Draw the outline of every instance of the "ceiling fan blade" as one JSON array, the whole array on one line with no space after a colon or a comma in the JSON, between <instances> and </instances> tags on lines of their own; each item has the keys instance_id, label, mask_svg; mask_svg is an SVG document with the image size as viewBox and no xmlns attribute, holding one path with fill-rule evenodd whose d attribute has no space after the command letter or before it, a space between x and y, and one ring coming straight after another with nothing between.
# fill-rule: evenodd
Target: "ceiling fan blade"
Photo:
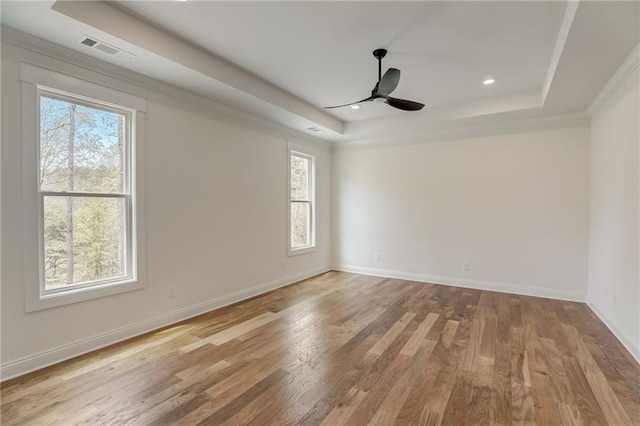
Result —
<instances>
[{"instance_id":1,"label":"ceiling fan blade","mask_svg":"<svg viewBox=\"0 0 640 426\"><path fill-rule=\"evenodd\" d=\"M368 98L355 102L350 103L341 105L335 106L324 107L324 109L330 109L339 108L343 107L357 104L362 102L369 101L373 100L375 98L371 97L368 97Z\"/></svg>"},{"instance_id":2,"label":"ceiling fan blade","mask_svg":"<svg viewBox=\"0 0 640 426\"><path fill-rule=\"evenodd\" d=\"M393 107L403 110L408 111L416 111L420 110L425 106L424 104L412 101L390 97L386 97L386 103Z\"/></svg>"},{"instance_id":3,"label":"ceiling fan blade","mask_svg":"<svg viewBox=\"0 0 640 426\"><path fill-rule=\"evenodd\" d=\"M385 97L395 90L398 85L400 77L400 70L393 68L389 68L382 77L378 85L376 94Z\"/></svg>"}]
</instances>

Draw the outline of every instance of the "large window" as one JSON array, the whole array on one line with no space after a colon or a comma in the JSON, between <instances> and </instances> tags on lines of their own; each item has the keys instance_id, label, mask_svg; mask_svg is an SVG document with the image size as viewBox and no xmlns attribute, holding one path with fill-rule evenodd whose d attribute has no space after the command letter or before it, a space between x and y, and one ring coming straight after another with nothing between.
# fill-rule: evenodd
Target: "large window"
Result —
<instances>
[{"instance_id":1,"label":"large window","mask_svg":"<svg viewBox=\"0 0 640 426\"><path fill-rule=\"evenodd\" d=\"M41 89L38 96L39 102L39 203L41 254L41 280L43 293L53 293L75 288L133 279L131 232L133 228L130 155L131 145L131 112Z\"/></svg>"},{"instance_id":2,"label":"large window","mask_svg":"<svg viewBox=\"0 0 640 426\"><path fill-rule=\"evenodd\" d=\"M142 235L139 220L141 216L137 193L139 189L142 163L137 153L142 137L144 99L26 64L21 64L21 78L23 82L24 193L25 249L27 288L25 292L27 311L38 310L131 290L143 287L139 277Z\"/></svg>"},{"instance_id":3,"label":"large window","mask_svg":"<svg viewBox=\"0 0 640 426\"><path fill-rule=\"evenodd\" d=\"M294 150L289 151L290 212L289 242L290 254L296 254L305 252L315 247L315 208L314 203L315 181L315 156Z\"/></svg>"}]
</instances>

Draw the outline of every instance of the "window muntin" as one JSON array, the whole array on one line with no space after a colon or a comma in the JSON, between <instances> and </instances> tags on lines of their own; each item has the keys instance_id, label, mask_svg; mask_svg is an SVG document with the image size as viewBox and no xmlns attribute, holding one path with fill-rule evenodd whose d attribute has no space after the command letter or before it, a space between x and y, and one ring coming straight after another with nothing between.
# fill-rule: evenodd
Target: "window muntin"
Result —
<instances>
[{"instance_id":1,"label":"window muntin","mask_svg":"<svg viewBox=\"0 0 640 426\"><path fill-rule=\"evenodd\" d=\"M290 222L289 237L290 252L294 252L315 247L314 234L314 167L315 157L310 155L295 151L290 151L289 161L290 191Z\"/></svg>"},{"instance_id":2,"label":"window muntin","mask_svg":"<svg viewBox=\"0 0 640 426\"><path fill-rule=\"evenodd\" d=\"M133 225L132 168L132 111L47 90L38 90L38 194L40 225L40 295L62 293L81 288L121 283L135 279L134 266L135 255L132 242Z\"/></svg>"}]
</instances>

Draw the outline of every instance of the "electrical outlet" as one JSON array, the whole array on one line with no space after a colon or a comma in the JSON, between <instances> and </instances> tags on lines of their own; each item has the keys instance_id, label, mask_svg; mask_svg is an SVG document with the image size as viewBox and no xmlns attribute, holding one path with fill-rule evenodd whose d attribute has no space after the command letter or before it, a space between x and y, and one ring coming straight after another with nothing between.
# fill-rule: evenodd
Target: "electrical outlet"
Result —
<instances>
[{"instance_id":1,"label":"electrical outlet","mask_svg":"<svg viewBox=\"0 0 640 426\"><path fill-rule=\"evenodd\" d=\"M381 253L375 253L374 257L376 262L380 262L381 257L380 254Z\"/></svg>"},{"instance_id":2,"label":"electrical outlet","mask_svg":"<svg viewBox=\"0 0 640 426\"><path fill-rule=\"evenodd\" d=\"M176 297L176 288L173 286L168 288L168 297L171 298L171 299Z\"/></svg>"},{"instance_id":3,"label":"electrical outlet","mask_svg":"<svg viewBox=\"0 0 640 426\"><path fill-rule=\"evenodd\" d=\"M617 303L617 294L613 294L612 298L612 302L615 307Z\"/></svg>"},{"instance_id":4,"label":"electrical outlet","mask_svg":"<svg viewBox=\"0 0 640 426\"><path fill-rule=\"evenodd\" d=\"M464 262L463 265L463 270L466 271L470 271L471 267L471 263L469 262Z\"/></svg>"}]
</instances>

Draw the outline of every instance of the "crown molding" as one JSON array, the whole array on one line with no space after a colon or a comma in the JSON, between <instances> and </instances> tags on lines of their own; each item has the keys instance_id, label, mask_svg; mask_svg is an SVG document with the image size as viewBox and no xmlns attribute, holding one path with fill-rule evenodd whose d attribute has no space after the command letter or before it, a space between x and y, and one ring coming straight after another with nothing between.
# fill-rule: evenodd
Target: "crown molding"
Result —
<instances>
[{"instance_id":1,"label":"crown molding","mask_svg":"<svg viewBox=\"0 0 640 426\"><path fill-rule=\"evenodd\" d=\"M298 97L267 80L241 67L214 53L185 40L131 13L120 7L114 7L114 3L100 0L90 1L80 1L58 0L51 6L52 10L133 45L163 59L179 64L221 85L231 88L238 93L251 99L253 103L265 103L264 107L270 110L280 110L288 117L311 122L329 131L339 134L343 132L343 122L322 109Z\"/></svg>"},{"instance_id":2,"label":"crown molding","mask_svg":"<svg viewBox=\"0 0 640 426\"><path fill-rule=\"evenodd\" d=\"M590 125L590 117L586 112L539 117L468 125L461 125L454 123L450 127L431 130L411 136L404 136L393 138L363 140L335 143L332 149L354 149L375 146L406 145L430 142L438 142L450 140L476 138L499 135L542 131L565 128L586 127Z\"/></svg>"},{"instance_id":3,"label":"crown molding","mask_svg":"<svg viewBox=\"0 0 640 426\"><path fill-rule=\"evenodd\" d=\"M1 41L63 62L69 65L91 71L142 89L168 96L206 110L218 117L243 126L251 123L256 130L269 129L278 136L293 141L305 141L311 144L340 149L374 145L378 146L440 141L561 128L588 126L590 122L590 117L606 103L623 83L637 70L639 63L639 47L636 47L610 80L592 102L586 113L577 113L531 118L512 119L470 124L462 124L456 120L438 128L399 137L391 137L332 142L309 135L261 117L259 117L181 88L85 55L67 48L27 34L6 26L1 26ZM139 90L134 94L145 96L144 90ZM76 77L87 79L82 74ZM122 90L122 86L115 89Z\"/></svg>"},{"instance_id":4,"label":"crown molding","mask_svg":"<svg viewBox=\"0 0 640 426\"><path fill-rule=\"evenodd\" d=\"M637 71L640 64L640 44L637 44L622 64L594 98L587 109L587 113L592 117L597 114L606 107L619 90L621 88L631 79Z\"/></svg>"},{"instance_id":5,"label":"crown molding","mask_svg":"<svg viewBox=\"0 0 640 426\"><path fill-rule=\"evenodd\" d=\"M250 123L256 131L268 129L280 137L295 140L302 140L322 146L330 147L333 143L312 136L291 128L221 103L211 98L205 97L192 92L133 71L128 70L25 33L10 27L2 25L0 28L1 34L0 38L2 42L63 62L67 65L103 75L111 79L133 86L138 89L132 94L145 97L144 91L150 91L182 101L215 114L217 118L222 118L231 122L245 127ZM77 75L73 76L86 80L86 75ZM33 63L38 66L51 69L44 64ZM98 84L105 85L104 81L93 81ZM68 73L64 70L52 69L54 71ZM114 89L123 90L123 88L112 85Z\"/></svg>"},{"instance_id":6,"label":"crown molding","mask_svg":"<svg viewBox=\"0 0 640 426\"><path fill-rule=\"evenodd\" d=\"M567 3L562 23L556 41L543 86L541 96L541 104L543 105L545 102L563 52L570 31L579 5L580 0L570 0Z\"/></svg>"}]
</instances>

